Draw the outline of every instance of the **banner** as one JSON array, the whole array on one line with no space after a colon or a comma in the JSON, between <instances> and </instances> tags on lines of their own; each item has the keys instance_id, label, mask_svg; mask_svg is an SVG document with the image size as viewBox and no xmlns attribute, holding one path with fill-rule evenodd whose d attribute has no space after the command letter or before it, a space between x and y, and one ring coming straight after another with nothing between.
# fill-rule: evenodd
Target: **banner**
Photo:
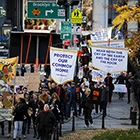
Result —
<instances>
[{"instance_id":1,"label":"banner","mask_svg":"<svg viewBox=\"0 0 140 140\"><path fill-rule=\"evenodd\" d=\"M102 42L98 42L92 43L92 46L104 46L108 47L109 45L109 47L118 48L124 48L124 40L111 40L109 44L107 41Z\"/></svg>"},{"instance_id":2,"label":"banner","mask_svg":"<svg viewBox=\"0 0 140 140\"><path fill-rule=\"evenodd\" d=\"M107 73L107 72L112 73L122 72L127 71L128 54L128 50L127 49L119 48L112 48L99 46L95 47L96 46L92 47L92 66L93 68L101 71Z\"/></svg>"},{"instance_id":3,"label":"banner","mask_svg":"<svg viewBox=\"0 0 140 140\"><path fill-rule=\"evenodd\" d=\"M5 121L11 121L12 120L11 109L1 108L0 109L0 122Z\"/></svg>"},{"instance_id":4,"label":"banner","mask_svg":"<svg viewBox=\"0 0 140 140\"><path fill-rule=\"evenodd\" d=\"M93 43L94 42L105 41L109 41L107 40L111 39L112 27L108 27L110 28L102 28L91 32L90 36Z\"/></svg>"},{"instance_id":5,"label":"banner","mask_svg":"<svg viewBox=\"0 0 140 140\"><path fill-rule=\"evenodd\" d=\"M126 85L122 84L114 84L115 88L113 91L114 92L118 92L127 93L127 90Z\"/></svg>"},{"instance_id":6,"label":"banner","mask_svg":"<svg viewBox=\"0 0 140 140\"><path fill-rule=\"evenodd\" d=\"M0 80L2 80L9 83L14 83L15 76L16 74L16 70L18 62L18 57L15 57L11 58L7 58L9 59L1 58L0 59Z\"/></svg>"},{"instance_id":7,"label":"banner","mask_svg":"<svg viewBox=\"0 0 140 140\"><path fill-rule=\"evenodd\" d=\"M74 74L76 63L77 56L77 52L76 50L60 49L51 47L50 50L50 61L51 73L51 77L55 82L59 84L63 84L65 83L73 80Z\"/></svg>"}]
</instances>

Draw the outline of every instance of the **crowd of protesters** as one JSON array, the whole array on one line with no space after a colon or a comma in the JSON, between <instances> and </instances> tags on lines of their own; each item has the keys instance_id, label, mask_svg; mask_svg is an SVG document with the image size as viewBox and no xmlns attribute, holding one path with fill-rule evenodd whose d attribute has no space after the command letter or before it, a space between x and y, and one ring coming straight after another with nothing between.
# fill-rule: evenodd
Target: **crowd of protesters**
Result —
<instances>
[{"instance_id":1,"label":"crowd of protesters","mask_svg":"<svg viewBox=\"0 0 140 140\"><path fill-rule=\"evenodd\" d=\"M11 112L14 117L13 130L13 140L14 140L18 137L19 140L22 138L26 138L26 134L29 134L30 132L31 125L33 125L33 133L34 131L33 137L38 139L45 140L49 140L49 138L53 132L53 130L56 126L59 121L63 122L71 117L71 110L73 109L74 114L77 118L77 116L84 115L85 127L92 127L93 125L92 112L94 108L94 114L103 113L104 117L106 116L106 112L107 104L112 102L112 95L114 88L113 79L110 73L107 73L107 75L104 79L104 81L100 81L96 82L92 81L92 71L88 67L84 67L84 75L82 79L78 79L78 75L75 76L73 81L63 85L59 84L58 86L54 81L49 80L49 79L46 75L40 80L38 91L28 91L28 87L16 87L15 92L13 86L8 90L11 94L10 102L13 104L12 108L12 112ZM130 75L124 76L122 74L116 79L116 83L125 84L120 82L126 81L126 86L130 89ZM11 133L12 121L8 121L8 133L7 137L11 137ZM0 122L2 130L2 135L4 135L4 122ZM99 91L99 99L94 100L94 92L96 96ZM121 93L119 93L119 99L122 99L124 95ZM128 103L130 103L130 90L129 92L128 99ZM3 96L0 94L0 104L2 100ZM1 108L5 106L0 105Z\"/></svg>"}]
</instances>

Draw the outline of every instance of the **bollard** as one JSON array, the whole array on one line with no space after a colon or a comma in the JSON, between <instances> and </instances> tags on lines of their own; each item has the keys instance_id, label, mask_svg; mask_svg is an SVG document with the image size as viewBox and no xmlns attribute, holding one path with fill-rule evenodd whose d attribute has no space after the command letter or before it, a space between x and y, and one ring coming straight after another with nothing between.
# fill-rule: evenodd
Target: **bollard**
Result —
<instances>
[{"instance_id":1,"label":"bollard","mask_svg":"<svg viewBox=\"0 0 140 140\"><path fill-rule=\"evenodd\" d=\"M132 119L132 111L133 107L130 107L130 119Z\"/></svg>"},{"instance_id":2,"label":"bollard","mask_svg":"<svg viewBox=\"0 0 140 140\"><path fill-rule=\"evenodd\" d=\"M138 122L138 128L140 131L140 111L139 109L139 113Z\"/></svg>"},{"instance_id":3,"label":"bollard","mask_svg":"<svg viewBox=\"0 0 140 140\"><path fill-rule=\"evenodd\" d=\"M59 128L59 136L62 136L62 118L61 117L63 116L60 115Z\"/></svg>"},{"instance_id":4,"label":"bollard","mask_svg":"<svg viewBox=\"0 0 140 140\"><path fill-rule=\"evenodd\" d=\"M132 125L136 125L137 117L137 112L131 112L131 123Z\"/></svg>"},{"instance_id":5,"label":"bollard","mask_svg":"<svg viewBox=\"0 0 140 140\"><path fill-rule=\"evenodd\" d=\"M73 111L72 123L72 131L75 131L75 115Z\"/></svg>"},{"instance_id":6,"label":"bollard","mask_svg":"<svg viewBox=\"0 0 140 140\"><path fill-rule=\"evenodd\" d=\"M102 120L102 129L106 128L105 127L104 124L105 120L104 122L105 114L103 109Z\"/></svg>"}]
</instances>

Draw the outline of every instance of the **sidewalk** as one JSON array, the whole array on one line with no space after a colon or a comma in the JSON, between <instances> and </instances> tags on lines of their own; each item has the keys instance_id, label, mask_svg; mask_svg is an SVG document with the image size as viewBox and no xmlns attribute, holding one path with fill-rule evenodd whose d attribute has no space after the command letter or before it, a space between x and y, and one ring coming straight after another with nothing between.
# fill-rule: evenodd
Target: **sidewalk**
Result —
<instances>
[{"instance_id":1,"label":"sidewalk","mask_svg":"<svg viewBox=\"0 0 140 140\"><path fill-rule=\"evenodd\" d=\"M130 110L131 104L127 104L127 94L124 95L124 97L123 101L119 100L119 97L117 93L113 93L112 102L112 103L107 105L107 117L106 115L105 120L104 127L107 128L133 128L137 129L138 127L138 120L136 125L131 125L130 114ZM102 115L99 114L95 115L92 112L93 122L94 127L89 129L95 129L102 128ZM85 129L84 126L85 124L83 118L85 117L81 116L77 116L79 117L75 117L75 130L84 129ZM66 123L62 124L62 132L72 131L72 117L71 120ZM101 115L100 116L100 117L97 116Z\"/></svg>"}]
</instances>

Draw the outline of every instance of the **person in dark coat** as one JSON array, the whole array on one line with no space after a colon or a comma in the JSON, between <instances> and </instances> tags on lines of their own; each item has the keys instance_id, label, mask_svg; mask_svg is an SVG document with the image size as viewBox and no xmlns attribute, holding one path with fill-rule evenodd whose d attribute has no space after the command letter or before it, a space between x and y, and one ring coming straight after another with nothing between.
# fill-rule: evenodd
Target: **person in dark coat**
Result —
<instances>
[{"instance_id":1,"label":"person in dark coat","mask_svg":"<svg viewBox=\"0 0 140 140\"><path fill-rule=\"evenodd\" d=\"M22 65L21 70L21 76L24 76L24 72L25 74L27 72L25 67L26 66Z\"/></svg>"},{"instance_id":2,"label":"person in dark coat","mask_svg":"<svg viewBox=\"0 0 140 140\"><path fill-rule=\"evenodd\" d=\"M83 98L83 103L81 103L85 106L83 106L84 110L84 114L85 126L86 128L89 127L89 122L91 127L92 125L93 127L93 122L91 114L93 109L93 94L92 94L90 89L88 87L85 92L85 96Z\"/></svg>"},{"instance_id":3,"label":"person in dark coat","mask_svg":"<svg viewBox=\"0 0 140 140\"><path fill-rule=\"evenodd\" d=\"M29 103L29 107L32 109L32 113L31 118L33 122L34 125L36 118L36 109L38 109L38 105L39 99L37 94L35 93L33 93L33 101L32 99ZM34 133L33 137L36 138L37 134L36 126L35 128L33 124L34 131Z\"/></svg>"},{"instance_id":4,"label":"person in dark coat","mask_svg":"<svg viewBox=\"0 0 140 140\"><path fill-rule=\"evenodd\" d=\"M101 109L103 112L104 117L105 117L107 113L107 109L106 111L107 107L108 97L109 92L109 88L107 87L106 86L106 82L102 82L101 87L102 91L101 92Z\"/></svg>"},{"instance_id":5,"label":"person in dark coat","mask_svg":"<svg viewBox=\"0 0 140 140\"><path fill-rule=\"evenodd\" d=\"M51 138L51 136L53 132L53 130L56 124L56 118L54 114L50 111L49 106L50 105L46 104L44 106L44 110L42 112L41 111L37 117L37 118L35 122L35 126L39 125L38 126L38 129L40 134L41 140L50 140Z\"/></svg>"},{"instance_id":6,"label":"person in dark coat","mask_svg":"<svg viewBox=\"0 0 140 140\"><path fill-rule=\"evenodd\" d=\"M16 98L16 103L14 107L13 108L12 114L14 115L14 129L13 134L14 132L13 136L13 140L16 140L17 135L19 139L20 140L21 140L22 134L22 129L24 118L25 115L28 119L28 117L27 108L25 102L24 100L23 102L24 99L17 97Z\"/></svg>"},{"instance_id":7,"label":"person in dark coat","mask_svg":"<svg viewBox=\"0 0 140 140\"><path fill-rule=\"evenodd\" d=\"M107 75L105 79L104 80L106 84L106 85L109 89L109 100L108 98L110 104L112 101L112 94L114 89L113 78L112 78L110 73L107 73Z\"/></svg>"}]
</instances>

